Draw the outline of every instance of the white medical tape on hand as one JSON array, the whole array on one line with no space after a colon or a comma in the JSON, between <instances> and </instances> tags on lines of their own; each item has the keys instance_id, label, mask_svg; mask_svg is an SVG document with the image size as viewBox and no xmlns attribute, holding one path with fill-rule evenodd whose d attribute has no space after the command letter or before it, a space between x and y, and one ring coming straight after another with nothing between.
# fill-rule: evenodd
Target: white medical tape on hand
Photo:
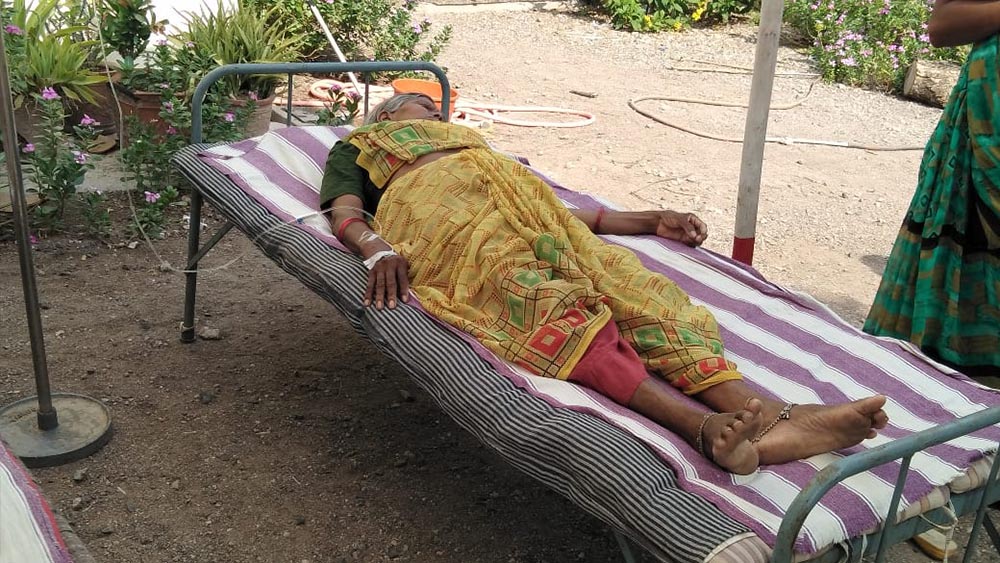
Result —
<instances>
[{"instance_id":1,"label":"white medical tape on hand","mask_svg":"<svg viewBox=\"0 0 1000 563\"><path fill-rule=\"evenodd\" d=\"M358 244L361 245L376 240L381 240L381 238L376 232L372 231L366 231L361 234L358 240Z\"/></svg>"},{"instance_id":2,"label":"white medical tape on hand","mask_svg":"<svg viewBox=\"0 0 1000 563\"><path fill-rule=\"evenodd\" d=\"M381 260L389 256L394 256L398 254L392 250L383 250L385 251L380 251L374 254L370 257L364 260L364 264L368 270L373 270L376 264Z\"/></svg>"}]
</instances>

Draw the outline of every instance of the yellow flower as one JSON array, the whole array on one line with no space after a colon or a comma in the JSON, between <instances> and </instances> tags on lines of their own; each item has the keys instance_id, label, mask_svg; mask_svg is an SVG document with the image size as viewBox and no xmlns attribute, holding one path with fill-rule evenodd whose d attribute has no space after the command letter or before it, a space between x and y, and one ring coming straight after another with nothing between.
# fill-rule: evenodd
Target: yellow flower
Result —
<instances>
[{"instance_id":1,"label":"yellow flower","mask_svg":"<svg viewBox=\"0 0 1000 563\"><path fill-rule=\"evenodd\" d=\"M679 20L674 22L673 27L674 31L680 31L683 26L682 24Z\"/></svg>"},{"instance_id":2,"label":"yellow flower","mask_svg":"<svg viewBox=\"0 0 1000 563\"><path fill-rule=\"evenodd\" d=\"M704 0L699 3L696 9L692 15L692 21L699 21L707 8L708 0Z\"/></svg>"}]
</instances>

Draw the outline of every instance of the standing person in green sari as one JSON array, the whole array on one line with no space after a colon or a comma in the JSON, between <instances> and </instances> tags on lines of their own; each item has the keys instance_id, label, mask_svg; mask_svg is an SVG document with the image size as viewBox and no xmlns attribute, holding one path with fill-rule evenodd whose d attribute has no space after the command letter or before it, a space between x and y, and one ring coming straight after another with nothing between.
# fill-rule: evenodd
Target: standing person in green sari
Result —
<instances>
[{"instance_id":1,"label":"standing person in green sari","mask_svg":"<svg viewBox=\"0 0 1000 563\"><path fill-rule=\"evenodd\" d=\"M891 253L880 286L863 330L868 333L905 339L920 347L925 353L973 377L1000 376L1000 106L1000 2L979 0L937 0L927 28L932 44L938 47L974 44L942 116L925 150L915 193Z\"/></svg>"}]
</instances>

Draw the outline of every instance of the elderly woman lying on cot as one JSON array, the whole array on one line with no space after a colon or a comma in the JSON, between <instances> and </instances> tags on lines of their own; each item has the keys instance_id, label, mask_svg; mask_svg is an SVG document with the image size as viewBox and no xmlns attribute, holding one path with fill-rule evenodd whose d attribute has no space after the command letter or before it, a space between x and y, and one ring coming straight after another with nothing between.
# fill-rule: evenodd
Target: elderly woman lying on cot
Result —
<instances>
[{"instance_id":1,"label":"elderly woman lying on cot","mask_svg":"<svg viewBox=\"0 0 1000 563\"><path fill-rule=\"evenodd\" d=\"M501 357L537 375L567 380L592 388L682 436L702 454L730 472L751 473L761 464L778 464L848 447L873 436L888 423L883 395L831 406L783 404L756 393L743 383L735 365L726 360L715 320L705 308L692 305L687 295L666 277L647 271L630 251L604 242L594 234L652 234L699 246L707 236L706 224L692 214L671 211L623 212L566 209L550 188L523 165L490 149L479 133L467 127L442 122L436 104L421 94L400 94L375 107L364 124L330 150L321 191L321 207L331 210L331 225L339 240L363 257L370 270L365 305L393 308L412 291L427 311L471 335ZM653 373L712 409L707 413L689 407L650 379Z\"/></svg>"}]
</instances>

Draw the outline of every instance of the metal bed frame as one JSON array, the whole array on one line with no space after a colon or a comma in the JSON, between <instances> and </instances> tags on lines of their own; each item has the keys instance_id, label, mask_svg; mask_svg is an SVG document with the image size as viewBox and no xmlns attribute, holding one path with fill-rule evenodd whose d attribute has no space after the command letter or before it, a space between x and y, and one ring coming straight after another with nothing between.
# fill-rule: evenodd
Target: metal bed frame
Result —
<instances>
[{"instance_id":1,"label":"metal bed frame","mask_svg":"<svg viewBox=\"0 0 1000 563\"><path fill-rule=\"evenodd\" d=\"M1000 424L1000 405L972 414L939 427L919 432L872 449L842 458L821 470L792 502L780 526L771 559L775 563L795 562L794 543L809 513L830 489L847 478L898 459L902 461L887 516L896 514L913 455L925 449L989 426ZM430 72L439 80L442 90L442 117L448 119L451 86L443 70L434 64L425 62L332 62L328 63L277 63L224 65L213 70L201 80L193 93L191 143L203 143L202 105L209 88L221 78L233 75L286 74L288 81L286 107L286 125L291 126L293 81L295 73L340 74L351 72L363 74L365 91L364 112L368 113L368 92L371 72ZM835 546L813 560L822 563L845 560L858 561L875 554L875 563L885 562L888 547L911 538L938 525L948 525L949 513L942 507L898 523L888 516L882 529L850 539L847 546ZM200 246L200 226L203 197L197 190L192 190L190 216L184 311L180 340L188 344L195 340L194 321L198 263L235 226L228 221L204 245ZM985 486L950 496L956 518L974 513L975 518L962 563L969 563L975 550L972 549L984 528L996 550L1000 553L1000 533L987 512L989 505L1000 500L1000 488L996 485L1000 464L995 456ZM620 531L613 530L624 560L629 563L636 561L630 542Z\"/></svg>"}]
</instances>

